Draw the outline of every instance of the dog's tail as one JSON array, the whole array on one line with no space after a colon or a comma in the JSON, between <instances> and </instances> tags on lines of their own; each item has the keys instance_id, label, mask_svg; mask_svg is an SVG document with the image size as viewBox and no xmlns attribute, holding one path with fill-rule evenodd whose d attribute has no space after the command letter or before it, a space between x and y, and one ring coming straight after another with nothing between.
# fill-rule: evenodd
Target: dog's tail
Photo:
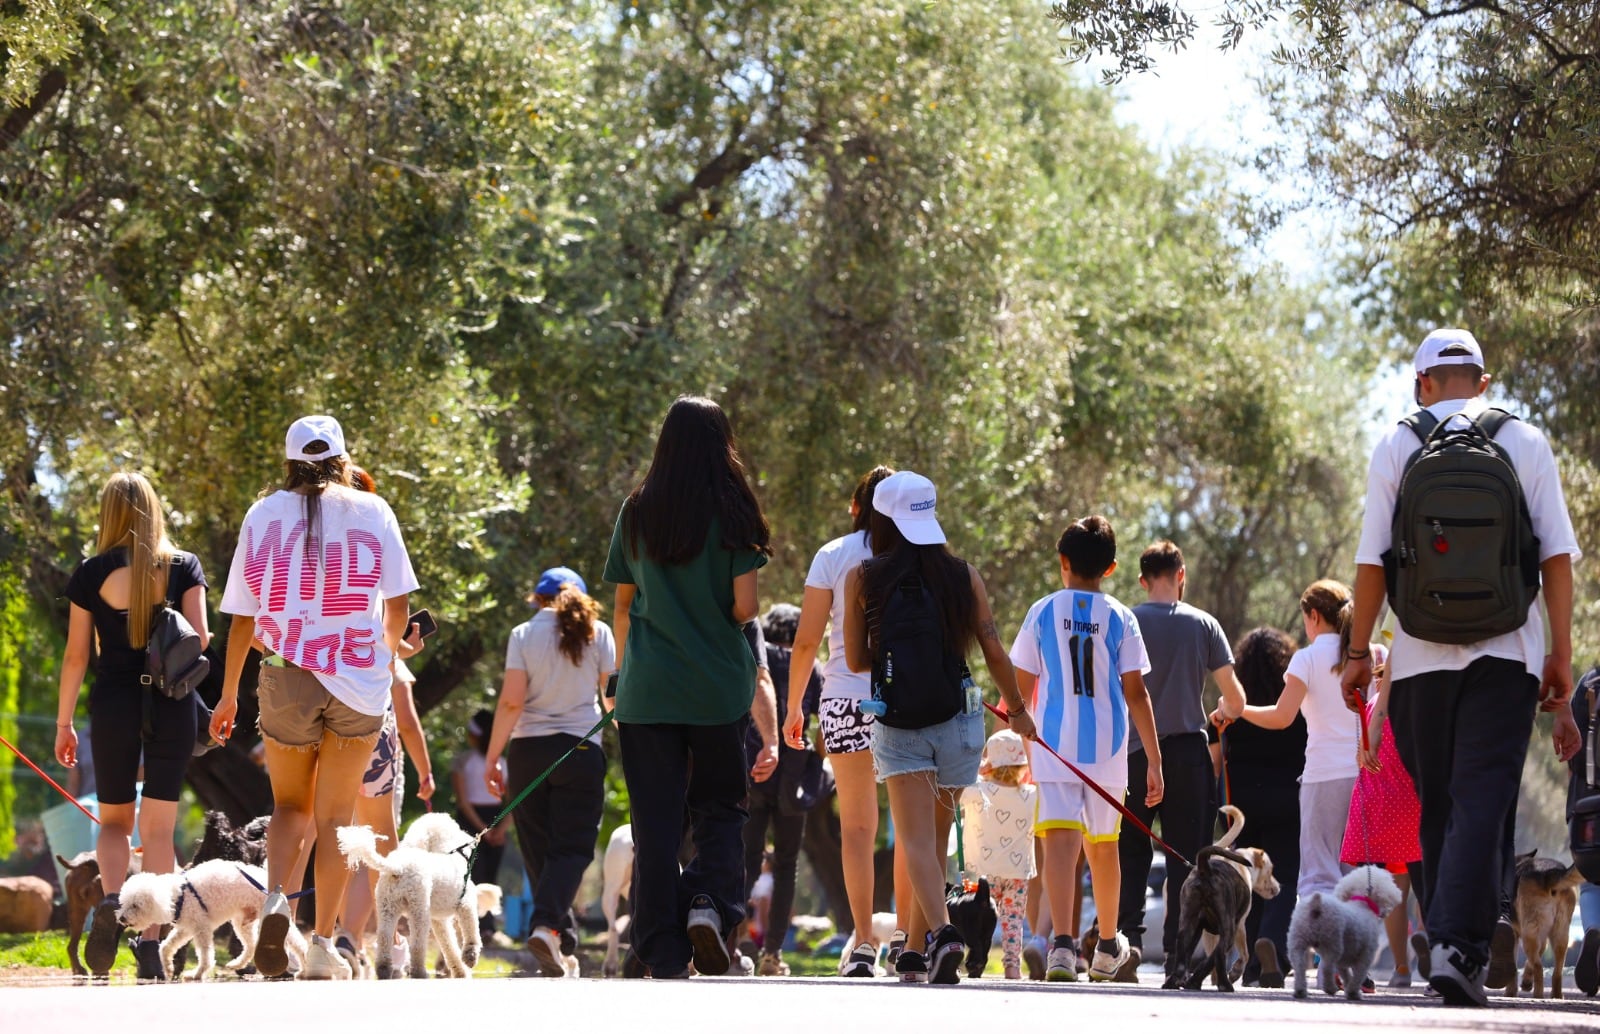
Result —
<instances>
[{"instance_id":1,"label":"dog's tail","mask_svg":"<svg viewBox=\"0 0 1600 1034\"><path fill-rule=\"evenodd\" d=\"M1221 813L1227 817L1229 825L1222 837L1217 841L1215 846L1226 848L1231 846L1241 834L1244 821L1244 816L1238 808L1230 804L1219 809Z\"/></svg>"},{"instance_id":2,"label":"dog's tail","mask_svg":"<svg viewBox=\"0 0 1600 1034\"><path fill-rule=\"evenodd\" d=\"M1324 895L1320 892L1316 892L1311 895L1306 905L1308 919L1319 920L1323 917L1325 910Z\"/></svg>"},{"instance_id":3,"label":"dog's tail","mask_svg":"<svg viewBox=\"0 0 1600 1034\"><path fill-rule=\"evenodd\" d=\"M348 866L352 870L364 864L376 871L385 871L384 859L377 849L377 844L380 839L388 839L379 835L369 826L355 825L337 828L336 835L339 850L346 857Z\"/></svg>"}]
</instances>

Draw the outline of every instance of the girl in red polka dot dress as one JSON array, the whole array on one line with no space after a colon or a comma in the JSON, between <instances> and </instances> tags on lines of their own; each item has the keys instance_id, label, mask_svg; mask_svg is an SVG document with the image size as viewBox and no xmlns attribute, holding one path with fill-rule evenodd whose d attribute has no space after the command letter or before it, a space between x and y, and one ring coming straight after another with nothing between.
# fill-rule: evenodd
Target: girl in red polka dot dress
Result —
<instances>
[{"instance_id":1,"label":"girl in red polka dot dress","mask_svg":"<svg viewBox=\"0 0 1600 1034\"><path fill-rule=\"evenodd\" d=\"M1361 770L1354 787L1340 861L1348 865L1379 864L1392 874L1403 896L1401 905L1384 919L1395 967L1388 986L1409 987L1411 982L1407 951L1408 915L1405 900L1420 865L1420 803L1413 781L1403 765L1387 721L1390 682L1384 658L1380 654L1375 670L1379 673L1377 693L1365 705L1366 735L1358 755Z\"/></svg>"}]
</instances>

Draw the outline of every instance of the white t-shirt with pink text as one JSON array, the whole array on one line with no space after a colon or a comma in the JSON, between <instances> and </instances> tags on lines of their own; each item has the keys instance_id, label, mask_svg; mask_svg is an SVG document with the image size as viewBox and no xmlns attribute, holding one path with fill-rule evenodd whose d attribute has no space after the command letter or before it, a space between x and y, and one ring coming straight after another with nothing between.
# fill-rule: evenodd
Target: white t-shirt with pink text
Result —
<instances>
[{"instance_id":1,"label":"white t-shirt with pink text","mask_svg":"<svg viewBox=\"0 0 1600 1034\"><path fill-rule=\"evenodd\" d=\"M316 539L308 547L304 496L281 490L255 502L245 517L220 608L224 613L253 617L257 636L270 651L315 674L332 696L361 713L381 717L390 699L392 654L383 636L383 601L416 590L418 584L391 507L377 495L333 486L321 495Z\"/></svg>"}]
</instances>

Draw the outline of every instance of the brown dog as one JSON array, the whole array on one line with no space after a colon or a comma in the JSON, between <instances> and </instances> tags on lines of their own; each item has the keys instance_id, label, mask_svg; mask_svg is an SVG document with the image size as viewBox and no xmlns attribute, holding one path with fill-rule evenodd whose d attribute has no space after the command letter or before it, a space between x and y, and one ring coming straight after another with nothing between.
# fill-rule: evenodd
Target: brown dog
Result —
<instances>
[{"instance_id":1,"label":"brown dog","mask_svg":"<svg viewBox=\"0 0 1600 1034\"><path fill-rule=\"evenodd\" d=\"M1565 866L1555 860L1535 857L1535 852L1530 852L1516 859L1517 884L1511 920L1526 956L1521 985L1523 991L1531 991L1536 998L1544 996L1543 952L1548 943L1555 961L1551 978L1551 998L1562 998L1562 971L1568 948L1570 920L1578 903L1578 888L1584 881L1575 866ZM1517 988L1514 979L1506 985L1507 997L1515 997Z\"/></svg>"},{"instance_id":2,"label":"brown dog","mask_svg":"<svg viewBox=\"0 0 1600 1034\"><path fill-rule=\"evenodd\" d=\"M1170 948L1180 961L1162 987L1198 989L1209 972L1218 990L1231 992L1238 975L1227 966L1230 950L1237 949L1241 960L1232 969L1240 969L1247 950L1245 924L1255 894L1268 899L1278 894L1279 886L1273 875L1271 860L1261 848L1231 848L1243 828L1243 814L1231 805L1221 809L1229 820L1229 829L1217 843L1201 849L1180 891L1180 926L1178 942ZM1194 952L1198 946L1204 959L1199 965L1194 965Z\"/></svg>"},{"instance_id":3,"label":"brown dog","mask_svg":"<svg viewBox=\"0 0 1600 1034\"><path fill-rule=\"evenodd\" d=\"M81 963L78 948L88 918L104 898L98 862L93 851L80 852L70 861L57 854L56 859L66 870L63 888L67 907L69 939L68 946L69 962L74 976L87 976L88 972Z\"/></svg>"}]
</instances>

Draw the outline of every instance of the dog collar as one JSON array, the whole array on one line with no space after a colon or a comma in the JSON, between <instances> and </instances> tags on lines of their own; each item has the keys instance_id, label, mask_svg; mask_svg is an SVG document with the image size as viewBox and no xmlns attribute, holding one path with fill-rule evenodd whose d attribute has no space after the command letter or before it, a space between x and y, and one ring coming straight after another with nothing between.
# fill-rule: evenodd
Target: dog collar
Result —
<instances>
[{"instance_id":1,"label":"dog collar","mask_svg":"<svg viewBox=\"0 0 1600 1034\"><path fill-rule=\"evenodd\" d=\"M1369 897L1362 895L1352 895L1349 900L1359 902L1366 904L1375 916L1381 917L1379 906Z\"/></svg>"}]
</instances>

